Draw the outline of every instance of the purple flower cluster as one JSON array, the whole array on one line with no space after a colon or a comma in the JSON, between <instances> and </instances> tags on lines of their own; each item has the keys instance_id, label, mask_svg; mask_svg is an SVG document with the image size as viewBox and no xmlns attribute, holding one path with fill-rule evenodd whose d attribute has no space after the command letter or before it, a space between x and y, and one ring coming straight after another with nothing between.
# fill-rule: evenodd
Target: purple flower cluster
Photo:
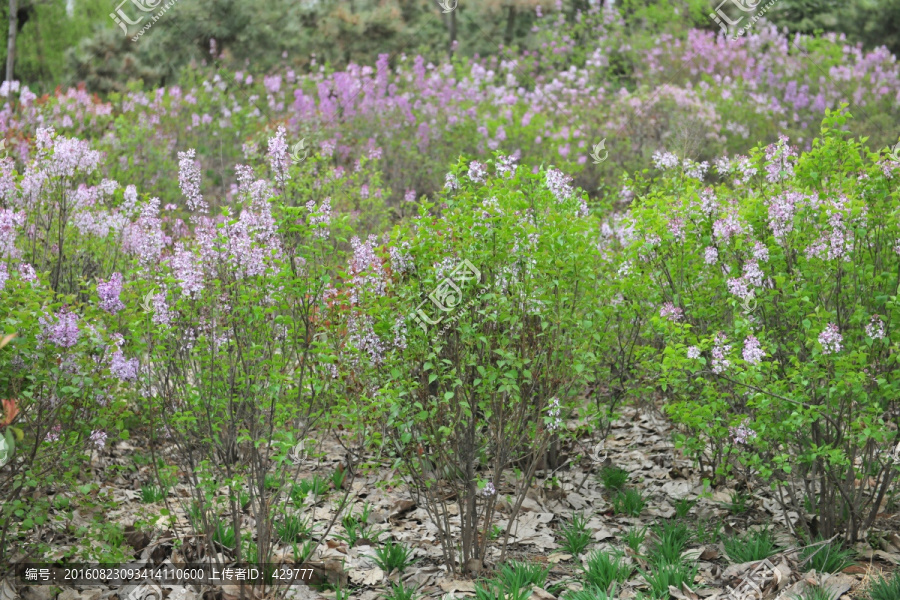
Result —
<instances>
[{"instance_id":1,"label":"purple flower cluster","mask_svg":"<svg viewBox=\"0 0 900 600\"><path fill-rule=\"evenodd\" d=\"M823 354L830 354L838 352L842 349L842 337L836 324L829 323L818 337L818 341L822 346Z\"/></svg>"},{"instance_id":2,"label":"purple flower cluster","mask_svg":"<svg viewBox=\"0 0 900 600\"><path fill-rule=\"evenodd\" d=\"M475 160L470 163L467 175L470 180L475 183L483 183L487 174L487 170L485 165Z\"/></svg>"},{"instance_id":3,"label":"purple flower cluster","mask_svg":"<svg viewBox=\"0 0 900 600\"><path fill-rule=\"evenodd\" d=\"M481 493L484 497L490 497L496 494L496 490L493 482L488 481L485 485Z\"/></svg>"},{"instance_id":4,"label":"purple flower cluster","mask_svg":"<svg viewBox=\"0 0 900 600\"><path fill-rule=\"evenodd\" d=\"M779 141L766 147L765 151L767 179L770 183L777 183L793 177L797 153L796 148L788 145L788 138L783 135L779 135Z\"/></svg>"},{"instance_id":5,"label":"purple flower cluster","mask_svg":"<svg viewBox=\"0 0 900 600\"><path fill-rule=\"evenodd\" d=\"M885 325L881 318L876 314L865 327L866 335L874 340L885 339Z\"/></svg>"},{"instance_id":6,"label":"purple flower cluster","mask_svg":"<svg viewBox=\"0 0 900 600\"><path fill-rule=\"evenodd\" d=\"M744 340L743 355L744 361L755 365L760 363L765 356L765 353L761 347L760 343L756 337L750 335Z\"/></svg>"},{"instance_id":7,"label":"purple flower cluster","mask_svg":"<svg viewBox=\"0 0 900 600\"><path fill-rule=\"evenodd\" d=\"M91 432L90 440L97 448L102 450L105 447L107 438L108 437L107 433L99 430L95 430Z\"/></svg>"},{"instance_id":8,"label":"purple flower cluster","mask_svg":"<svg viewBox=\"0 0 900 600\"><path fill-rule=\"evenodd\" d=\"M687 350L687 357L690 359L698 359L701 355L700 349L696 346L690 346Z\"/></svg>"},{"instance_id":9,"label":"purple flower cluster","mask_svg":"<svg viewBox=\"0 0 900 600\"><path fill-rule=\"evenodd\" d=\"M46 341L63 348L69 348L73 346L77 343L80 333L77 315L69 311L67 307L63 306L56 314L56 322L52 322L43 316L38 319L43 328L43 332L39 337L41 342Z\"/></svg>"},{"instance_id":10,"label":"purple flower cluster","mask_svg":"<svg viewBox=\"0 0 900 600\"><path fill-rule=\"evenodd\" d=\"M307 202L306 207L310 214L310 227L315 229L314 236L318 238L327 238L329 235L328 227L331 223L332 215L331 198L327 197L322 203L321 207L317 209L314 201Z\"/></svg>"},{"instance_id":11,"label":"purple flower cluster","mask_svg":"<svg viewBox=\"0 0 900 600\"><path fill-rule=\"evenodd\" d=\"M452 173L448 172L445 177L445 184L444 188L450 190L458 190L460 185L457 177Z\"/></svg>"},{"instance_id":12,"label":"purple flower cluster","mask_svg":"<svg viewBox=\"0 0 900 600\"><path fill-rule=\"evenodd\" d=\"M551 192L558 202L563 202L569 199L574 195L574 191L571 185L572 177L565 174L558 169L550 168L545 171L545 184Z\"/></svg>"},{"instance_id":13,"label":"purple flower cluster","mask_svg":"<svg viewBox=\"0 0 900 600\"><path fill-rule=\"evenodd\" d=\"M374 331L374 325L372 317L366 314L351 313L348 319L348 340L351 346L368 355L371 362L377 365L383 362L386 350L384 344Z\"/></svg>"},{"instance_id":14,"label":"purple flower cluster","mask_svg":"<svg viewBox=\"0 0 900 600\"><path fill-rule=\"evenodd\" d=\"M550 400L548 407L548 416L552 419L548 425L548 429L552 430L556 430L560 428L562 424L562 421L560 415L560 409L559 400L555 397Z\"/></svg>"},{"instance_id":15,"label":"purple flower cluster","mask_svg":"<svg viewBox=\"0 0 900 600\"><path fill-rule=\"evenodd\" d=\"M178 152L179 166L179 180L180 188L187 201L187 206L190 211L200 213L207 213L207 206L202 196L200 188L201 182L201 173L200 168L195 159L196 153L194 149L190 149L185 152Z\"/></svg>"},{"instance_id":16,"label":"purple flower cluster","mask_svg":"<svg viewBox=\"0 0 900 600\"><path fill-rule=\"evenodd\" d=\"M676 155L670 152L665 152L657 151L653 153L652 158L654 165L657 169L663 170L667 170L678 166L680 161Z\"/></svg>"},{"instance_id":17,"label":"purple flower cluster","mask_svg":"<svg viewBox=\"0 0 900 600\"><path fill-rule=\"evenodd\" d=\"M677 321L683 318L683 312L681 308L677 307L671 302L667 302L661 307L660 312L660 317L667 318L672 321Z\"/></svg>"},{"instance_id":18,"label":"purple flower cluster","mask_svg":"<svg viewBox=\"0 0 900 600\"><path fill-rule=\"evenodd\" d=\"M704 249L704 262L708 265L715 265L718 261L718 251L715 247L709 246Z\"/></svg>"},{"instance_id":19,"label":"purple flower cluster","mask_svg":"<svg viewBox=\"0 0 900 600\"><path fill-rule=\"evenodd\" d=\"M798 209L803 205L805 198L803 195L797 192L785 192L785 193L775 196L770 200L768 208L769 224L770 228L777 243L783 246L786 235L793 231L794 223L794 217Z\"/></svg>"},{"instance_id":20,"label":"purple flower cluster","mask_svg":"<svg viewBox=\"0 0 900 600\"><path fill-rule=\"evenodd\" d=\"M276 135L268 140L268 159L278 185L283 187L287 180L291 178L288 173L289 158L288 151L288 146L286 142L286 131L284 126L279 126L276 131Z\"/></svg>"},{"instance_id":21,"label":"purple flower cluster","mask_svg":"<svg viewBox=\"0 0 900 600\"><path fill-rule=\"evenodd\" d=\"M739 425L738 427L730 427L729 432L733 443L738 444L747 444L748 440L756 439L757 435L756 432L748 427L747 424L748 419L744 419Z\"/></svg>"},{"instance_id":22,"label":"purple flower cluster","mask_svg":"<svg viewBox=\"0 0 900 600\"><path fill-rule=\"evenodd\" d=\"M727 339L724 333L720 332L715 335L714 342L714 346L712 350L712 369L714 373L719 374L723 373L726 369L730 367L731 363L726 357L731 350L731 345L726 343Z\"/></svg>"},{"instance_id":23,"label":"purple flower cluster","mask_svg":"<svg viewBox=\"0 0 900 600\"><path fill-rule=\"evenodd\" d=\"M375 235L370 235L365 243L355 236L350 240L354 255L350 262L350 271L352 279L351 301L356 304L359 300L360 292L364 291L379 296L385 295L385 276L384 269L381 259L375 254L374 246L377 242Z\"/></svg>"},{"instance_id":24,"label":"purple flower cluster","mask_svg":"<svg viewBox=\"0 0 900 600\"><path fill-rule=\"evenodd\" d=\"M113 274L108 282L101 282L97 284L97 290L100 301L100 308L112 314L114 314L125 308L125 304L121 301L120 297L123 286L123 277L119 272Z\"/></svg>"},{"instance_id":25,"label":"purple flower cluster","mask_svg":"<svg viewBox=\"0 0 900 600\"><path fill-rule=\"evenodd\" d=\"M389 251L391 263L391 268L392 272L402 275L403 274L409 272L414 265L412 258L408 251L409 247L409 242L404 241L400 248L394 246L390 247Z\"/></svg>"},{"instance_id":26,"label":"purple flower cluster","mask_svg":"<svg viewBox=\"0 0 900 600\"><path fill-rule=\"evenodd\" d=\"M133 381L137 379L139 363L137 359L126 359L121 350L117 350L111 355L110 366L110 370L113 375L123 381Z\"/></svg>"}]
</instances>

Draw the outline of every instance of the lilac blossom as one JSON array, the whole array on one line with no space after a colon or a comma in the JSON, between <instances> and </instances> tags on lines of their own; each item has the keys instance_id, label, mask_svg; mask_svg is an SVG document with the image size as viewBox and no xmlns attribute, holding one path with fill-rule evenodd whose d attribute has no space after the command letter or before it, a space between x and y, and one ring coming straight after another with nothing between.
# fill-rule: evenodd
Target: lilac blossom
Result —
<instances>
[{"instance_id":1,"label":"lilac blossom","mask_svg":"<svg viewBox=\"0 0 900 600\"><path fill-rule=\"evenodd\" d=\"M881 318L876 314L865 327L866 335L874 340L883 339L885 338L885 325Z\"/></svg>"},{"instance_id":2,"label":"lilac blossom","mask_svg":"<svg viewBox=\"0 0 900 600\"><path fill-rule=\"evenodd\" d=\"M690 346L687 350L687 357L690 359L698 359L701 355L700 349L696 346Z\"/></svg>"},{"instance_id":3,"label":"lilac blossom","mask_svg":"<svg viewBox=\"0 0 900 600\"><path fill-rule=\"evenodd\" d=\"M754 259L759 262L765 262L769 260L769 251L766 245L759 241L755 241L754 246L752 252Z\"/></svg>"},{"instance_id":4,"label":"lilac blossom","mask_svg":"<svg viewBox=\"0 0 900 600\"><path fill-rule=\"evenodd\" d=\"M713 223L713 233L718 243L726 243L730 238L744 233L744 228L737 215L733 213L729 214Z\"/></svg>"},{"instance_id":5,"label":"lilac blossom","mask_svg":"<svg viewBox=\"0 0 900 600\"><path fill-rule=\"evenodd\" d=\"M327 228L331 222L332 215L331 198L327 197L322 203L318 210L313 200L307 202L306 207L310 214L310 227L315 229L314 236L318 238L326 238L330 235Z\"/></svg>"},{"instance_id":6,"label":"lilac blossom","mask_svg":"<svg viewBox=\"0 0 900 600\"><path fill-rule=\"evenodd\" d=\"M412 258L408 251L409 247L409 242L404 241L400 248L392 246L389 251L391 262L391 271L398 274L403 274L411 271L414 266Z\"/></svg>"},{"instance_id":7,"label":"lilac blossom","mask_svg":"<svg viewBox=\"0 0 900 600\"><path fill-rule=\"evenodd\" d=\"M760 363L765 356L765 354L757 338L751 335L745 339L742 355L745 361L755 365Z\"/></svg>"},{"instance_id":8,"label":"lilac blossom","mask_svg":"<svg viewBox=\"0 0 900 600\"><path fill-rule=\"evenodd\" d=\"M744 419L739 425L738 427L729 427L729 433L734 444L747 444L748 439L749 440L755 439L757 436L756 432L749 428L747 424L748 419Z\"/></svg>"},{"instance_id":9,"label":"lilac blossom","mask_svg":"<svg viewBox=\"0 0 900 600\"><path fill-rule=\"evenodd\" d=\"M38 283L38 278L36 272L32 265L28 263L21 263L19 266L19 275L22 280L29 283Z\"/></svg>"},{"instance_id":10,"label":"lilac blossom","mask_svg":"<svg viewBox=\"0 0 900 600\"><path fill-rule=\"evenodd\" d=\"M91 432L90 440L97 448L102 450L105 447L107 438L108 437L107 433L99 430L95 430Z\"/></svg>"},{"instance_id":11,"label":"lilac blossom","mask_svg":"<svg viewBox=\"0 0 900 600\"><path fill-rule=\"evenodd\" d=\"M683 312L681 308L677 307L671 302L667 302L661 307L660 312L660 317L667 318L672 321L676 321L680 320L683 316Z\"/></svg>"},{"instance_id":12,"label":"lilac blossom","mask_svg":"<svg viewBox=\"0 0 900 600\"><path fill-rule=\"evenodd\" d=\"M839 332L839 328L834 323L829 323L823 331L818 335L818 340L822 346L823 354L830 354L838 352L842 349L842 336Z\"/></svg>"},{"instance_id":13,"label":"lilac blossom","mask_svg":"<svg viewBox=\"0 0 900 600\"><path fill-rule=\"evenodd\" d=\"M125 308L125 304L121 301L120 297L123 285L123 276L119 273L114 273L108 282L101 282L97 284L97 291L100 298L100 308L112 314L114 314Z\"/></svg>"},{"instance_id":14,"label":"lilac blossom","mask_svg":"<svg viewBox=\"0 0 900 600\"><path fill-rule=\"evenodd\" d=\"M0 261L0 290L3 290L6 282L9 278L6 264Z\"/></svg>"},{"instance_id":15,"label":"lilac blossom","mask_svg":"<svg viewBox=\"0 0 900 600\"><path fill-rule=\"evenodd\" d=\"M783 245L786 235L792 231L794 226L793 219L798 209L802 204L804 199L803 195L796 192L786 192L771 199L768 206L769 225L775 239L780 245Z\"/></svg>"},{"instance_id":16,"label":"lilac blossom","mask_svg":"<svg viewBox=\"0 0 900 600\"><path fill-rule=\"evenodd\" d=\"M767 179L770 183L777 183L793 177L795 160L797 154L795 149L787 144L788 138L781 134L777 143L768 145L765 150Z\"/></svg>"},{"instance_id":17,"label":"lilac blossom","mask_svg":"<svg viewBox=\"0 0 900 600\"><path fill-rule=\"evenodd\" d=\"M496 490L493 482L488 481L485 486L481 492L482 496L486 497L490 497L496 494Z\"/></svg>"},{"instance_id":18,"label":"lilac blossom","mask_svg":"<svg viewBox=\"0 0 900 600\"><path fill-rule=\"evenodd\" d=\"M718 251L715 247L709 246L704 249L704 260L707 265L715 265L718 261Z\"/></svg>"},{"instance_id":19,"label":"lilac blossom","mask_svg":"<svg viewBox=\"0 0 900 600\"><path fill-rule=\"evenodd\" d=\"M377 335L374 330L374 325L372 317L366 314L351 313L348 319L348 338L350 345L358 350L367 354L371 362L376 365L383 362L386 349L383 342Z\"/></svg>"},{"instance_id":20,"label":"lilac blossom","mask_svg":"<svg viewBox=\"0 0 900 600\"><path fill-rule=\"evenodd\" d=\"M662 170L668 170L678 165L679 161L677 156L670 152L665 152L657 151L652 155L652 159L656 168Z\"/></svg>"},{"instance_id":21,"label":"lilac blossom","mask_svg":"<svg viewBox=\"0 0 900 600\"><path fill-rule=\"evenodd\" d=\"M291 178L288 174L289 155L288 154L288 146L285 140L286 132L284 126L279 126L276 131L276 135L268 140L268 151L267 155L277 183L283 187L287 180Z\"/></svg>"},{"instance_id":22,"label":"lilac blossom","mask_svg":"<svg viewBox=\"0 0 900 600\"><path fill-rule=\"evenodd\" d=\"M0 209L0 259L9 258L18 258L21 254L15 244L16 237L18 228L24 225L25 221L25 212L15 212L10 209Z\"/></svg>"},{"instance_id":23,"label":"lilac blossom","mask_svg":"<svg viewBox=\"0 0 900 600\"><path fill-rule=\"evenodd\" d=\"M515 158L510 156L498 156L495 166L497 174L503 177L514 177L517 167Z\"/></svg>"},{"instance_id":24,"label":"lilac blossom","mask_svg":"<svg viewBox=\"0 0 900 600\"><path fill-rule=\"evenodd\" d=\"M718 332L714 339L714 346L711 352L712 356L712 369L714 373L719 374L723 373L731 365L730 361L726 357L731 350L731 345L726 343L727 339L723 332Z\"/></svg>"},{"instance_id":25,"label":"lilac blossom","mask_svg":"<svg viewBox=\"0 0 900 600\"><path fill-rule=\"evenodd\" d=\"M689 159L685 159L682 164L684 171L685 177L696 179L701 181L704 179L709 167L709 163L705 161L698 163Z\"/></svg>"},{"instance_id":26,"label":"lilac blossom","mask_svg":"<svg viewBox=\"0 0 900 600\"><path fill-rule=\"evenodd\" d=\"M477 161L474 160L470 163L467 175L470 180L476 183L483 183L487 172L485 165Z\"/></svg>"},{"instance_id":27,"label":"lilac blossom","mask_svg":"<svg viewBox=\"0 0 900 600\"><path fill-rule=\"evenodd\" d=\"M45 442L55 442L59 440L62 430L61 425L57 424L47 433L44 439Z\"/></svg>"},{"instance_id":28,"label":"lilac blossom","mask_svg":"<svg viewBox=\"0 0 900 600\"><path fill-rule=\"evenodd\" d=\"M63 348L68 348L73 346L77 343L80 333L77 315L69 311L68 307L64 306L56 313L56 321L52 322L43 316L38 319L43 328L43 332L39 336L40 342L47 341Z\"/></svg>"},{"instance_id":29,"label":"lilac blossom","mask_svg":"<svg viewBox=\"0 0 900 600\"><path fill-rule=\"evenodd\" d=\"M459 190L459 182L457 177L452 173L448 172L445 177L445 184L444 188L450 190Z\"/></svg>"},{"instance_id":30,"label":"lilac blossom","mask_svg":"<svg viewBox=\"0 0 900 600\"><path fill-rule=\"evenodd\" d=\"M182 243L178 242L172 257L169 261L174 275L179 282L183 296L191 296L199 293L204 287L204 278L202 268L194 253L184 247Z\"/></svg>"},{"instance_id":31,"label":"lilac blossom","mask_svg":"<svg viewBox=\"0 0 900 600\"><path fill-rule=\"evenodd\" d=\"M195 212L203 213L207 213L207 206L202 196L200 188L201 182L201 171L195 159L196 153L194 149L190 149L185 152L178 152L179 166L179 180L180 188L186 199L188 209Z\"/></svg>"},{"instance_id":32,"label":"lilac blossom","mask_svg":"<svg viewBox=\"0 0 900 600\"><path fill-rule=\"evenodd\" d=\"M572 178L561 171L554 168L546 169L545 176L545 184L559 203L569 199L574 195L574 191L571 185Z\"/></svg>"},{"instance_id":33,"label":"lilac blossom","mask_svg":"<svg viewBox=\"0 0 900 600\"><path fill-rule=\"evenodd\" d=\"M123 381L132 381L137 379L138 369L138 359L126 359L121 350L117 350L111 355L110 366L110 370L113 375Z\"/></svg>"},{"instance_id":34,"label":"lilac blossom","mask_svg":"<svg viewBox=\"0 0 900 600\"><path fill-rule=\"evenodd\" d=\"M562 424L562 421L560 417L560 409L559 400L555 397L550 400L548 407L548 416L552 419L548 425L548 429L552 430L556 430L560 428Z\"/></svg>"}]
</instances>

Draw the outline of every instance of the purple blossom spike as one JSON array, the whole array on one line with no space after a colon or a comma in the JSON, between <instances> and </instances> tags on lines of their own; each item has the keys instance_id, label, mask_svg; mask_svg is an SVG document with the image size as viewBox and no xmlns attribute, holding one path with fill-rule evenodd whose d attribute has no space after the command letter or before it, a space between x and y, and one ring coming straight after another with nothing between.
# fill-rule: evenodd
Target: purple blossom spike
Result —
<instances>
[{"instance_id":1,"label":"purple blossom spike","mask_svg":"<svg viewBox=\"0 0 900 600\"><path fill-rule=\"evenodd\" d=\"M207 206L203 198L200 190L201 176L200 168L194 159L196 154L194 148L187 151L178 153L179 165L179 181L180 187L186 199L189 210L201 213L207 213Z\"/></svg>"},{"instance_id":2,"label":"purple blossom spike","mask_svg":"<svg viewBox=\"0 0 900 600\"><path fill-rule=\"evenodd\" d=\"M277 183L283 187L287 180L291 178L288 174L289 155L288 154L288 146L285 140L286 132L284 126L279 126L276 131L276 135L268 140L268 158Z\"/></svg>"},{"instance_id":3,"label":"purple blossom spike","mask_svg":"<svg viewBox=\"0 0 900 600\"><path fill-rule=\"evenodd\" d=\"M765 352L763 351L757 338L751 335L746 338L744 342L743 355L744 360L752 364L759 364L765 356Z\"/></svg>"},{"instance_id":4,"label":"purple blossom spike","mask_svg":"<svg viewBox=\"0 0 900 600\"><path fill-rule=\"evenodd\" d=\"M823 354L830 354L838 352L842 349L842 337L836 324L829 323L823 331L818 335L818 340L822 346L823 350Z\"/></svg>"},{"instance_id":5,"label":"purple blossom spike","mask_svg":"<svg viewBox=\"0 0 900 600\"><path fill-rule=\"evenodd\" d=\"M111 357L110 366L110 370L112 374L122 381L132 381L137 379L138 369L138 359L126 359L121 350L117 350Z\"/></svg>"},{"instance_id":6,"label":"purple blossom spike","mask_svg":"<svg viewBox=\"0 0 900 600\"><path fill-rule=\"evenodd\" d=\"M664 318L668 318L669 320L676 321L680 320L683 316L683 312L681 308L677 307L671 302L667 302L661 307L660 312L660 317Z\"/></svg>"},{"instance_id":7,"label":"purple blossom spike","mask_svg":"<svg viewBox=\"0 0 900 600\"><path fill-rule=\"evenodd\" d=\"M97 291L100 298L100 308L112 314L114 314L125 308L125 304L121 301L120 296L123 285L123 276L119 273L114 273L108 282L102 282L97 284Z\"/></svg>"},{"instance_id":8,"label":"purple blossom spike","mask_svg":"<svg viewBox=\"0 0 900 600\"><path fill-rule=\"evenodd\" d=\"M866 335L871 338L876 340L885 338L885 325L881 318L877 315L876 315L871 318L869 325L868 323L865 328Z\"/></svg>"},{"instance_id":9,"label":"purple blossom spike","mask_svg":"<svg viewBox=\"0 0 900 600\"><path fill-rule=\"evenodd\" d=\"M747 424L748 419L744 419L738 427L730 427L729 432L733 443L738 444L747 444L748 439L749 440L755 439L757 436L756 432L748 427Z\"/></svg>"},{"instance_id":10,"label":"purple blossom spike","mask_svg":"<svg viewBox=\"0 0 900 600\"><path fill-rule=\"evenodd\" d=\"M723 333L719 332L714 339L714 346L712 350L712 369L715 374L720 374L730 367L730 361L726 357L731 350L731 344L726 344L727 338Z\"/></svg>"},{"instance_id":11,"label":"purple blossom spike","mask_svg":"<svg viewBox=\"0 0 900 600\"><path fill-rule=\"evenodd\" d=\"M56 322L54 323L43 317L39 317L39 322L43 327L43 332L40 337L42 342L45 340L63 348L68 348L74 346L77 342L80 334L77 315L72 313L64 306L56 314Z\"/></svg>"}]
</instances>

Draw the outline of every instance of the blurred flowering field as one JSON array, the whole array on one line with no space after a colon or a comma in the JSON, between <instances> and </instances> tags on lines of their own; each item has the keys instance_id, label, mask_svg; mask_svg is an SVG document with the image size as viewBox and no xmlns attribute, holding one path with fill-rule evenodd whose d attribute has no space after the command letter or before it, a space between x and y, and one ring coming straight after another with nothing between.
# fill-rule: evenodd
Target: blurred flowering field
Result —
<instances>
[{"instance_id":1,"label":"blurred flowering field","mask_svg":"<svg viewBox=\"0 0 900 600\"><path fill-rule=\"evenodd\" d=\"M726 594L761 559L777 572L758 585L768 593L790 589L810 599L825 586L880 600L900 585L851 563L900 563L896 478L900 421L894 322L900 278L900 224L898 216L900 65L886 48L864 51L833 34L789 36L762 22L737 41L706 31L638 36L628 34L618 11L593 8L573 16L536 9L540 51L504 50L494 56L435 64L407 55L340 69L225 71L213 43L208 64L192 66L175 86L100 95L82 85L38 97L24 81L2 83L0 186L0 397L3 401L0 442L0 578L30 560L130 563L135 560L313 565L317 590L342 598L468 592L491 599L537 587L545 595L581 600L612 597L612 583L628 591L621 597L695 598L698 586ZM628 421L657 424L633 440ZM268 572L259 594L282 594ZM549 566L543 577L512 558ZM226 586L225 595L245 597L249 590Z\"/></svg>"}]
</instances>

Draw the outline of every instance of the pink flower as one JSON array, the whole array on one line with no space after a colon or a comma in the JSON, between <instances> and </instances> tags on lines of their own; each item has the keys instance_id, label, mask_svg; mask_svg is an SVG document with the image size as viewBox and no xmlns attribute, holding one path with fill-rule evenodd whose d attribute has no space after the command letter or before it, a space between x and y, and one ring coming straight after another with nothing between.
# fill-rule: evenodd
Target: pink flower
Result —
<instances>
[{"instance_id":1,"label":"pink flower","mask_svg":"<svg viewBox=\"0 0 900 600\"><path fill-rule=\"evenodd\" d=\"M878 315L874 315L871 319L869 324L865 326L866 335L871 338L876 340L885 338L885 334L884 323Z\"/></svg>"},{"instance_id":2,"label":"pink flower","mask_svg":"<svg viewBox=\"0 0 900 600\"><path fill-rule=\"evenodd\" d=\"M98 430L94 430L91 434L90 439L98 449L104 449L107 437L107 433Z\"/></svg>"},{"instance_id":3,"label":"pink flower","mask_svg":"<svg viewBox=\"0 0 900 600\"><path fill-rule=\"evenodd\" d=\"M572 198L574 191L571 185L572 177L565 174L560 170L553 168L548 168L545 173L545 184L559 203Z\"/></svg>"},{"instance_id":4,"label":"pink flower","mask_svg":"<svg viewBox=\"0 0 900 600\"><path fill-rule=\"evenodd\" d=\"M100 308L112 314L114 314L125 308L125 304L121 301L120 296L123 285L123 276L119 273L114 273L108 282L102 282L97 284L97 291L100 298Z\"/></svg>"},{"instance_id":5,"label":"pink flower","mask_svg":"<svg viewBox=\"0 0 900 600\"><path fill-rule=\"evenodd\" d=\"M669 319L673 321L680 320L683 316L683 311L672 303L668 302L661 307L660 312L660 317Z\"/></svg>"},{"instance_id":6,"label":"pink flower","mask_svg":"<svg viewBox=\"0 0 900 600\"><path fill-rule=\"evenodd\" d=\"M700 357L701 353L700 349L696 346L690 346L687 350L687 357L690 359L696 359Z\"/></svg>"},{"instance_id":7,"label":"pink flower","mask_svg":"<svg viewBox=\"0 0 900 600\"><path fill-rule=\"evenodd\" d=\"M277 183L283 187L287 180L291 178L288 174L288 147L285 140L286 132L284 126L279 126L276 131L276 135L268 140L268 158Z\"/></svg>"},{"instance_id":8,"label":"pink flower","mask_svg":"<svg viewBox=\"0 0 900 600\"><path fill-rule=\"evenodd\" d=\"M180 187L187 200L187 205L190 210L202 213L207 212L207 206L203 198L200 190L201 174L200 169L195 160L195 150L191 149L187 151L178 153L179 165L179 181Z\"/></svg>"},{"instance_id":9,"label":"pink flower","mask_svg":"<svg viewBox=\"0 0 900 600\"><path fill-rule=\"evenodd\" d=\"M704 260L707 265L713 265L717 263L718 259L718 250L714 247L710 246L705 248L704 255Z\"/></svg>"},{"instance_id":10,"label":"pink flower","mask_svg":"<svg viewBox=\"0 0 900 600\"><path fill-rule=\"evenodd\" d=\"M830 354L838 352L842 349L842 336L839 332L838 326L830 322L818 337L818 340L822 346L823 350L823 354Z\"/></svg>"},{"instance_id":11,"label":"pink flower","mask_svg":"<svg viewBox=\"0 0 900 600\"><path fill-rule=\"evenodd\" d=\"M474 160L470 163L467 175L470 180L476 183L483 183L487 172L485 165L477 161Z\"/></svg>"},{"instance_id":12,"label":"pink flower","mask_svg":"<svg viewBox=\"0 0 900 600\"><path fill-rule=\"evenodd\" d=\"M746 424L748 419L744 419L738 427L730 427L729 430L733 443L738 444L746 444L748 439L755 439L757 436L756 432L749 428Z\"/></svg>"},{"instance_id":13,"label":"pink flower","mask_svg":"<svg viewBox=\"0 0 900 600\"><path fill-rule=\"evenodd\" d=\"M728 340L723 333L719 332L714 339L714 346L712 350L712 369L714 373L719 374L725 371L732 363L725 357L731 350L731 345L724 343Z\"/></svg>"},{"instance_id":14,"label":"pink flower","mask_svg":"<svg viewBox=\"0 0 900 600\"><path fill-rule=\"evenodd\" d=\"M757 338L751 335L745 339L743 351L743 357L746 362L753 364L759 364L765 356L765 352L763 351Z\"/></svg>"},{"instance_id":15,"label":"pink flower","mask_svg":"<svg viewBox=\"0 0 900 600\"><path fill-rule=\"evenodd\" d=\"M137 379L138 369L138 359L126 359L121 350L116 350L111 357L110 368L113 375L123 381L132 381Z\"/></svg>"},{"instance_id":16,"label":"pink flower","mask_svg":"<svg viewBox=\"0 0 900 600\"><path fill-rule=\"evenodd\" d=\"M45 340L63 348L68 348L73 346L77 343L80 333L78 325L78 317L67 309L64 305L56 315L56 322L53 323L43 317L39 317L39 322L43 327L43 333L38 336L41 342Z\"/></svg>"}]
</instances>

